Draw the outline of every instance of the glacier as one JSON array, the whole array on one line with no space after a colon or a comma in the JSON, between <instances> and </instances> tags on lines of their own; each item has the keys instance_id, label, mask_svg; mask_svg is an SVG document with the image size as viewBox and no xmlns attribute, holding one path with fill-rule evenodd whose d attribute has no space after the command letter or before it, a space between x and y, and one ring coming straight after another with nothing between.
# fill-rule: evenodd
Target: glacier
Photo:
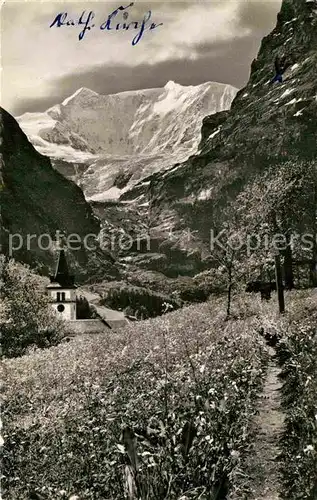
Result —
<instances>
[{"instance_id":1,"label":"glacier","mask_svg":"<svg viewBox=\"0 0 317 500\"><path fill-rule=\"evenodd\" d=\"M86 88L81 88L62 102L41 113L26 113L16 118L20 126L38 151L51 158L52 165L64 175L77 183L83 190L87 200L97 201L116 200L144 179L155 172L167 170L196 153L200 142L202 121L206 115L229 109L238 90L230 85L213 82L208 82L194 86L185 86L169 81L163 88L159 88L120 92L116 94L103 95Z\"/></svg>"}]
</instances>

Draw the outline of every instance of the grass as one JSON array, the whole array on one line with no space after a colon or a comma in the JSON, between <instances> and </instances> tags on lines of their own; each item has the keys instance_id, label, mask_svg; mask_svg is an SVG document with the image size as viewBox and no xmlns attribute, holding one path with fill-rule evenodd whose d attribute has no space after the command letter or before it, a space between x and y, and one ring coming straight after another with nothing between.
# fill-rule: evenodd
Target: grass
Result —
<instances>
[{"instance_id":1,"label":"grass","mask_svg":"<svg viewBox=\"0 0 317 500\"><path fill-rule=\"evenodd\" d=\"M278 341L276 349L278 362L281 367L281 378L283 383L282 396L282 408L285 414L285 427L280 443L281 453L283 490L279 493L284 500L317 500L317 495L317 290L296 291L286 294L286 314L277 318L271 303L262 306L262 323L263 333L268 337L276 337Z\"/></svg>"},{"instance_id":2,"label":"grass","mask_svg":"<svg viewBox=\"0 0 317 500\"><path fill-rule=\"evenodd\" d=\"M114 499L132 498L129 488L135 489L135 497L151 500L169 498L222 498L230 486L230 475L247 443L249 422L255 410L256 395L260 388L265 370L266 355L263 339L256 335L259 321L248 304L233 321L225 321L224 304L218 299L202 305L193 306L131 326L116 333L76 339L69 343L3 363L6 375L4 413L5 443L3 488L7 498L23 500L34 490L53 500L76 494L82 499Z\"/></svg>"},{"instance_id":3,"label":"grass","mask_svg":"<svg viewBox=\"0 0 317 500\"><path fill-rule=\"evenodd\" d=\"M282 373L284 382L283 391L283 405L286 416L286 425L282 443L284 479L284 498L288 500L297 500L302 499L313 500L317 499L317 292L313 295L304 292L295 296L290 305L290 313L280 325L283 335L277 350L279 358L283 368Z\"/></svg>"},{"instance_id":4,"label":"grass","mask_svg":"<svg viewBox=\"0 0 317 500\"><path fill-rule=\"evenodd\" d=\"M81 499L105 499L112 500L135 499L150 500L223 499L235 489L235 481L242 459L250 448L251 427L266 371L267 349L259 330L278 332L283 338L278 352L285 378L284 408L287 414L287 428L284 438L285 499L313 498L314 467L316 463L316 366L315 317L317 305L307 294L296 292L285 297L289 312L282 318L277 318L275 302L263 303L253 296L234 298L232 320L225 320L225 301L219 297L201 305L193 305L160 317L134 324L116 333L77 338L68 343L19 358L4 361L5 378L3 415L5 448L3 490L6 498L22 500L29 498L30 491L37 491L47 500L69 499L72 494Z\"/></svg>"}]
</instances>

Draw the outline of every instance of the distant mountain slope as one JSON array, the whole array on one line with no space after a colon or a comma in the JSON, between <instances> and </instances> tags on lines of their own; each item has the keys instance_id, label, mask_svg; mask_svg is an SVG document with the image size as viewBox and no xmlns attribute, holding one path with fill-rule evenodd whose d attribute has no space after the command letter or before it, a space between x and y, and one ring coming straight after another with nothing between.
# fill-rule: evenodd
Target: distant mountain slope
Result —
<instances>
[{"instance_id":1,"label":"distant mountain slope","mask_svg":"<svg viewBox=\"0 0 317 500\"><path fill-rule=\"evenodd\" d=\"M111 95L100 95L86 88L81 88L60 104L51 108L45 113L27 113L17 118L21 127L39 152L50 156L55 167L82 187L87 198L97 200L101 200L117 198L144 177L167 168L177 161L183 161L191 154L196 153L201 137L201 125L205 115L228 109L237 91L233 86L210 82L201 85L184 87L171 81L163 88L123 92Z\"/></svg>"},{"instance_id":2,"label":"distant mountain slope","mask_svg":"<svg viewBox=\"0 0 317 500\"><path fill-rule=\"evenodd\" d=\"M4 110L0 108L0 125L1 221L1 248L4 253L9 253L9 242L10 234L20 235L22 243L21 249L13 252L12 256L27 263L48 269L54 262L54 256L51 250L44 250L39 247L45 248L48 244L48 234L53 240L58 229L68 235L73 233L78 235L82 243L85 235L99 233L100 225L79 188L53 169L49 159L37 152L22 131L14 118ZM99 272L103 275L117 276L117 271L109 255L98 251L94 252L89 252L81 245L79 249L73 251L73 269L76 275L82 279ZM15 245L19 244L19 235L13 239ZM43 239L39 241L41 234Z\"/></svg>"},{"instance_id":3,"label":"distant mountain slope","mask_svg":"<svg viewBox=\"0 0 317 500\"><path fill-rule=\"evenodd\" d=\"M266 171L269 167L291 159L317 160L317 2L312 0L284 0L274 29L262 42L257 58L252 63L250 79L245 88L239 92L233 102L230 110L207 117L203 120L202 137L199 152L165 172L159 172L147 179L148 195L152 202L153 215L161 232L161 239L168 238L172 231L174 241L177 234L190 230L196 236L188 247L193 252L193 244L199 254L208 249L210 230L221 225L225 217L224 210L229 200L235 198L254 177ZM274 74L274 58L284 53L289 65L282 84L269 85ZM137 185L130 194L131 200L142 187Z\"/></svg>"}]
</instances>

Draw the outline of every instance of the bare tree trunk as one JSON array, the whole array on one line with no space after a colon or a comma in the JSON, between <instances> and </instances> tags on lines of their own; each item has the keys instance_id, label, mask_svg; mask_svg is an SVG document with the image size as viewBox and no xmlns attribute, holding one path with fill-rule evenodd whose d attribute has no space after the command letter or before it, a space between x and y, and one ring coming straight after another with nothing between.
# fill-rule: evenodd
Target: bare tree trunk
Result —
<instances>
[{"instance_id":1,"label":"bare tree trunk","mask_svg":"<svg viewBox=\"0 0 317 500\"><path fill-rule=\"evenodd\" d=\"M296 268L295 266L296 272L296 282L297 288L300 288L301 284L301 278L299 265L296 262Z\"/></svg>"},{"instance_id":2,"label":"bare tree trunk","mask_svg":"<svg viewBox=\"0 0 317 500\"><path fill-rule=\"evenodd\" d=\"M314 257L312 259L310 263L310 277L309 279L311 288L312 287L317 287L317 246L315 245L314 253Z\"/></svg>"},{"instance_id":3,"label":"bare tree trunk","mask_svg":"<svg viewBox=\"0 0 317 500\"><path fill-rule=\"evenodd\" d=\"M314 211L313 218L314 216L313 225L313 237L314 235L313 243L312 258L310 264L310 277L309 275L310 286L315 287L317 287L317 183L315 183L314 190Z\"/></svg>"},{"instance_id":4,"label":"bare tree trunk","mask_svg":"<svg viewBox=\"0 0 317 500\"><path fill-rule=\"evenodd\" d=\"M282 277L281 268L280 257L279 252L275 257L275 262L276 278L277 292L278 296L279 310L282 315L285 311L285 308L284 293Z\"/></svg>"},{"instance_id":5,"label":"bare tree trunk","mask_svg":"<svg viewBox=\"0 0 317 500\"><path fill-rule=\"evenodd\" d=\"M230 267L228 275L229 281L228 291L227 300L227 318L231 317L230 316L231 308L232 288L232 268Z\"/></svg>"},{"instance_id":6,"label":"bare tree trunk","mask_svg":"<svg viewBox=\"0 0 317 500\"><path fill-rule=\"evenodd\" d=\"M285 250L284 253L284 270L285 288L291 291L294 287L294 281L293 264L292 249L290 245L290 237L291 236L287 235L287 241L288 245Z\"/></svg>"}]
</instances>

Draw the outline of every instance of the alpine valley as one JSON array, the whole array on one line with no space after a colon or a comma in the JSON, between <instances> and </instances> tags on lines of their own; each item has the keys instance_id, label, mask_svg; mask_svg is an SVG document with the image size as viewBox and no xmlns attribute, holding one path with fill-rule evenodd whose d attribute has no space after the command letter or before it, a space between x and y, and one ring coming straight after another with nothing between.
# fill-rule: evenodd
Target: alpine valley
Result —
<instances>
[{"instance_id":1,"label":"alpine valley","mask_svg":"<svg viewBox=\"0 0 317 500\"><path fill-rule=\"evenodd\" d=\"M87 200L98 201L117 200L153 173L170 169L173 163L186 160L190 155L196 152L200 140L202 121L206 115L229 109L237 90L232 86L209 82L198 86L184 87L169 81L164 88L122 92L114 95L100 95L86 88L81 88L61 103L43 113L27 113L17 118L22 129L39 152L51 158L52 165L64 175L77 183L83 190Z\"/></svg>"},{"instance_id":2,"label":"alpine valley","mask_svg":"<svg viewBox=\"0 0 317 500\"><path fill-rule=\"evenodd\" d=\"M210 267L210 229L219 229L228 218L227 205L245 192L254 181L260 182L275 165L277 173L286 161L313 161L316 157L317 119L317 87L316 74L317 52L317 9L314 1L284 0L274 30L263 39L259 52L251 67L250 78L245 88L238 91L229 85L208 82L195 87L185 87L169 81L164 88L133 91L110 95L100 95L89 89L81 88L71 96L43 113L27 113L16 118L18 123L12 129L15 135L28 136L22 141L34 157L38 158L38 169L43 162L48 170L50 160L59 183L74 181L83 191L86 201L78 194L81 206L86 206L87 214L92 209L109 241L115 236L126 234L135 241L140 233L151 233L151 251L136 252L136 243L126 251L110 245L111 254L123 272L142 269L165 277L194 276ZM282 84L270 85L275 57L283 52L287 56L288 68ZM34 202L30 197L27 202L34 207ZM253 199L253 206L257 206L257 199Z\"/></svg>"},{"instance_id":3,"label":"alpine valley","mask_svg":"<svg viewBox=\"0 0 317 500\"><path fill-rule=\"evenodd\" d=\"M44 112L15 117L0 109L0 251L0 326L5 378L0 439L3 457L2 488L8 500L317 500L317 77L317 0L282 0L275 28L262 42L245 88L238 90L228 85L209 82L187 88L170 81L162 88L101 95L85 87ZM74 234L84 243L86 235L96 235L76 249L42 250L36 242L61 230L65 238ZM242 6L255 27L270 1L212 2L233 13L236 6ZM196 47L201 40L202 23L213 34L218 14L207 16L205 3L197 24L192 23ZM183 29L185 51L190 31ZM222 56L223 37L215 44ZM21 85L31 68L26 62ZM29 249L19 245L20 239L31 244ZM50 46L64 54L64 45ZM10 260L13 235L16 250ZM170 47L169 37L163 37L167 51ZM18 8L20 20L24 11L20 2Z\"/></svg>"}]
</instances>

